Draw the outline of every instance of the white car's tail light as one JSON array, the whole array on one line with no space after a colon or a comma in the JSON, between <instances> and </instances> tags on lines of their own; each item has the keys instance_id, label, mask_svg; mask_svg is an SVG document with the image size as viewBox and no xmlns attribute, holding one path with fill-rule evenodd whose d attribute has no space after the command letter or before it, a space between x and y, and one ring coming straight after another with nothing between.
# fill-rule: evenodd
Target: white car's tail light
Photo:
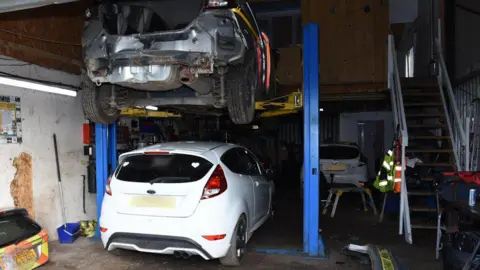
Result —
<instances>
[{"instance_id":1,"label":"white car's tail light","mask_svg":"<svg viewBox=\"0 0 480 270\"><path fill-rule=\"evenodd\" d=\"M205 185L201 199L203 200L205 199L209 199L217 196L221 194L226 191L227 187L227 183L225 175L223 169L220 165L217 165L217 166L212 174L209 179L206 185Z\"/></svg>"},{"instance_id":2,"label":"white car's tail light","mask_svg":"<svg viewBox=\"0 0 480 270\"><path fill-rule=\"evenodd\" d=\"M112 195L111 185L109 184L111 184L112 176L109 176L108 180L107 181L105 189L105 193L110 196Z\"/></svg>"}]
</instances>

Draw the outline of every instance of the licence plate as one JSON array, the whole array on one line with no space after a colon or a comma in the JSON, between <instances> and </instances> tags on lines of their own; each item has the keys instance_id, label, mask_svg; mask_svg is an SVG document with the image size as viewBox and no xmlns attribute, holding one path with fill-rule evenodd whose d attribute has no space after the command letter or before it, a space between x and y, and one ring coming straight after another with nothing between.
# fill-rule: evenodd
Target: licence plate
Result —
<instances>
[{"instance_id":1,"label":"licence plate","mask_svg":"<svg viewBox=\"0 0 480 270\"><path fill-rule=\"evenodd\" d=\"M131 200L130 205L134 207L150 207L154 208L175 209L176 207L176 198L171 196L133 196Z\"/></svg>"},{"instance_id":2,"label":"licence plate","mask_svg":"<svg viewBox=\"0 0 480 270\"><path fill-rule=\"evenodd\" d=\"M327 170L332 171L344 171L346 168L347 167L343 164L332 164L327 167Z\"/></svg>"},{"instance_id":3,"label":"licence plate","mask_svg":"<svg viewBox=\"0 0 480 270\"><path fill-rule=\"evenodd\" d=\"M32 249L31 249L20 253L20 254L15 257L15 261L18 266L24 266L30 263L32 263L36 261L37 260L37 256L34 250Z\"/></svg>"}]
</instances>

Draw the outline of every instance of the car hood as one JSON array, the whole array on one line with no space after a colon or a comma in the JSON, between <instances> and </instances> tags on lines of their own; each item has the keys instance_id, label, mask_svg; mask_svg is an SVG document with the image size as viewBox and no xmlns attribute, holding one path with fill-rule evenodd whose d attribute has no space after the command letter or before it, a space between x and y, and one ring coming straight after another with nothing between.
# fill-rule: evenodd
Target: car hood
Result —
<instances>
[{"instance_id":1,"label":"car hood","mask_svg":"<svg viewBox=\"0 0 480 270\"><path fill-rule=\"evenodd\" d=\"M0 1L0 13L10 12L15 11L34 8L55 4L60 4L78 1L76 0L4 0Z\"/></svg>"}]
</instances>

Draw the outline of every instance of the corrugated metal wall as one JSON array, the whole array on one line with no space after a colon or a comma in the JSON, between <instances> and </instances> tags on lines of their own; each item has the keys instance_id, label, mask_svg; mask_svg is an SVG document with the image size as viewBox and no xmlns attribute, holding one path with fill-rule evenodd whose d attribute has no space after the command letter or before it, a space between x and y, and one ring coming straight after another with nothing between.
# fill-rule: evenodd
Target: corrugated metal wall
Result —
<instances>
[{"instance_id":1,"label":"corrugated metal wall","mask_svg":"<svg viewBox=\"0 0 480 270\"><path fill-rule=\"evenodd\" d=\"M469 79L456 86L454 90L456 100L460 118L463 119L467 119L471 116L470 129L470 136L471 170L475 171L479 169L480 161L479 163L480 155L479 147L480 141L480 75ZM461 162L463 162L463 157L461 157ZM459 138L458 133L456 138Z\"/></svg>"},{"instance_id":2,"label":"corrugated metal wall","mask_svg":"<svg viewBox=\"0 0 480 270\"><path fill-rule=\"evenodd\" d=\"M282 123L279 129L279 141L285 141L286 143L301 144L303 143L303 119L299 117L297 119L293 119L290 121ZM329 140L334 140L334 141L339 139L339 115L337 114L333 115L321 114L320 125L319 129L320 137L320 141Z\"/></svg>"}]
</instances>

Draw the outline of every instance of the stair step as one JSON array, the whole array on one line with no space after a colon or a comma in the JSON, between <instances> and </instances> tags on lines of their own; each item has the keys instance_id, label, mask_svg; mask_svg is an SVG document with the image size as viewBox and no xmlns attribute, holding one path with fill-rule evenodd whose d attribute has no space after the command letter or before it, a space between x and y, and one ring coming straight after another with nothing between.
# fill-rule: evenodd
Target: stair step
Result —
<instances>
[{"instance_id":1,"label":"stair step","mask_svg":"<svg viewBox=\"0 0 480 270\"><path fill-rule=\"evenodd\" d=\"M418 91L404 91L403 94L406 97L432 97L439 96L439 94L438 92L424 91L419 90L421 91L416 90Z\"/></svg>"},{"instance_id":2,"label":"stair step","mask_svg":"<svg viewBox=\"0 0 480 270\"><path fill-rule=\"evenodd\" d=\"M411 140L446 140L450 139L450 136L409 136L408 139Z\"/></svg>"},{"instance_id":3,"label":"stair step","mask_svg":"<svg viewBox=\"0 0 480 270\"><path fill-rule=\"evenodd\" d=\"M440 102L426 102L424 103L404 103L404 107L438 107L436 106L441 107L444 105Z\"/></svg>"},{"instance_id":4,"label":"stair step","mask_svg":"<svg viewBox=\"0 0 480 270\"><path fill-rule=\"evenodd\" d=\"M406 113L406 118L431 118L444 117L446 116L442 113L425 113L413 114L415 113L410 114Z\"/></svg>"},{"instance_id":5,"label":"stair step","mask_svg":"<svg viewBox=\"0 0 480 270\"><path fill-rule=\"evenodd\" d=\"M446 124L414 124L412 125L407 125L407 128L435 128L433 129L445 128L449 126Z\"/></svg>"},{"instance_id":6,"label":"stair step","mask_svg":"<svg viewBox=\"0 0 480 270\"><path fill-rule=\"evenodd\" d=\"M432 77L423 77L405 78L401 78L401 82L402 88L407 89L418 89L433 88L437 88L438 90L438 81L436 77L430 76Z\"/></svg>"},{"instance_id":7,"label":"stair step","mask_svg":"<svg viewBox=\"0 0 480 270\"><path fill-rule=\"evenodd\" d=\"M431 224L411 224L411 228L414 229L430 229L435 230L437 229L437 225Z\"/></svg>"},{"instance_id":8,"label":"stair step","mask_svg":"<svg viewBox=\"0 0 480 270\"><path fill-rule=\"evenodd\" d=\"M406 151L408 153L449 153L453 152L453 149L411 149L407 148Z\"/></svg>"},{"instance_id":9,"label":"stair step","mask_svg":"<svg viewBox=\"0 0 480 270\"><path fill-rule=\"evenodd\" d=\"M425 167L453 167L453 164L447 163L418 163L414 166Z\"/></svg>"},{"instance_id":10,"label":"stair step","mask_svg":"<svg viewBox=\"0 0 480 270\"><path fill-rule=\"evenodd\" d=\"M433 181L436 179L432 176L426 176L422 178L422 181L430 181L428 182Z\"/></svg>"},{"instance_id":11,"label":"stair step","mask_svg":"<svg viewBox=\"0 0 480 270\"><path fill-rule=\"evenodd\" d=\"M427 207L423 207L417 206L419 207L410 207L410 211L413 212L435 212L435 213L437 212L437 208Z\"/></svg>"},{"instance_id":12,"label":"stair step","mask_svg":"<svg viewBox=\"0 0 480 270\"><path fill-rule=\"evenodd\" d=\"M416 190L410 191L409 189L408 194L410 196L432 196L436 195L436 192L432 191L424 191L426 190L422 191L423 190L415 191Z\"/></svg>"}]
</instances>

